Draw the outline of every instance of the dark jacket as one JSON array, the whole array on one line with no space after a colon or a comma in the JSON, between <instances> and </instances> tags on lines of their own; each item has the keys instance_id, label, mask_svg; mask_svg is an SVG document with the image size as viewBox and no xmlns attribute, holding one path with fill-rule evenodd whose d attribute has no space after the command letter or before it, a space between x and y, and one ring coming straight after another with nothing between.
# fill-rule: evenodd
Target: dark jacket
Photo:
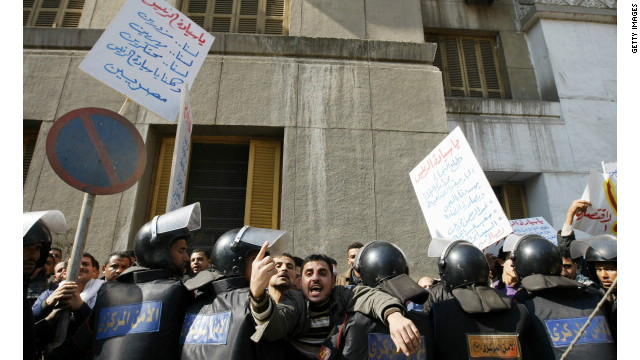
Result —
<instances>
[{"instance_id":1,"label":"dark jacket","mask_svg":"<svg viewBox=\"0 0 640 360\"><path fill-rule=\"evenodd\" d=\"M256 359L279 358L269 354L278 349L269 349L266 342L255 343L250 338L255 331L254 324L249 305L249 285L245 279L241 277L219 279L201 288L202 293L193 305L187 308L180 339L182 347L181 359L186 360L196 359L229 360L251 360Z\"/></svg>"},{"instance_id":2,"label":"dark jacket","mask_svg":"<svg viewBox=\"0 0 640 360\"><path fill-rule=\"evenodd\" d=\"M536 359L560 359L587 319L593 312L602 297L596 290L564 277L556 276L546 276L537 274L524 277L521 283L524 290L519 291L513 299L525 305L532 316L531 334L527 338L529 346L533 351ZM591 322L585 333L576 344L567 358L584 360L593 359L603 360L616 358L615 346L604 309L601 308Z\"/></svg>"}]
</instances>

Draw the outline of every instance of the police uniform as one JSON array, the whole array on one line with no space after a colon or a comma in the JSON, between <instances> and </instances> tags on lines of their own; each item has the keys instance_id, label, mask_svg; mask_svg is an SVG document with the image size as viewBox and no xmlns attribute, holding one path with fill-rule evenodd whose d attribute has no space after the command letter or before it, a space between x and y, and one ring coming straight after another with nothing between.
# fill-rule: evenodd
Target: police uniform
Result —
<instances>
[{"instance_id":1,"label":"police uniform","mask_svg":"<svg viewBox=\"0 0 640 360\"><path fill-rule=\"evenodd\" d=\"M244 278L233 277L216 280L203 289L203 294L199 296L197 302L187 309L182 328L180 342L182 346L181 359L186 360L204 359L221 360L242 360L263 359L259 346L250 339L254 331L254 325L248 302L249 296L249 285Z\"/></svg>"},{"instance_id":2,"label":"police uniform","mask_svg":"<svg viewBox=\"0 0 640 360\"><path fill-rule=\"evenodd\" d=\"M182 284L180 280L169 278L170 274L167 270L157 269L142 270L137 268L130 272L121 274L116 281L105 283L99 291L94 311L93 328L95 332L93 347L94 359L178 359L180 351L179 338L185 310L193 300L193 295Z\"/></svg>"},{"instance_id":3,"label":"police uniform","mask_svg":"<svg viewBox=\"0 0 640 360\"><path fill-rule=\"evenodd\" d=\"M593 311L602 297L596 290L564 277L536 274L522 278L522 287L527 291L521 291L515 295L515 300L525 305L533 317L532 322L531 336L527 339L536 359L559 359ZM615 359L615 346L612 335L604 309L602 307L593 319L580 339L573 348L567 359Z\"/></svg>"},{"instance_id":4,"label":"police uniform","mask_svg":"<svg viewBox=\"0 0 640 360\"><path fill-rule=\"evenodd\" d=\"M528 350L523 339L529 325L529 313L523 305L514 303L509 297L497 290L486 286L467 286L452 290L452 298L434 303L431 310L434 330L435 359L501 358L510 359L520 359L527 358Z\"/></svg>"}]
</instances>

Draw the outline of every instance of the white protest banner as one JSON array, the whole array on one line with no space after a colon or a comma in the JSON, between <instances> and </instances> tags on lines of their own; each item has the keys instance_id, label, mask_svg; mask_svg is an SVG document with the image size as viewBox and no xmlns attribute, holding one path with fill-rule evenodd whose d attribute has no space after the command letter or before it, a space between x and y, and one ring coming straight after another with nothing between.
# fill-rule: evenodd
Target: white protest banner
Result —
<instances>
[{"instance_id":1,"label":"white protest banner","mask_svg":"<svg viewBox=\"0 0 640 360\"><path fill-rule=\"evenodd\" d=\"M191 109L188 84L184 84L182 88L182 92L179 116L173 154L170 180L166 210L168 212L178 209L184 205L184 196L186 192L186 181L189 157L190 142L192 131L192 124Z\"/></svg>"},{"instance_id":2,"label":"white protest banner","mask_svg":"<svg viewBox=\"0 0 640 360\"><path fill-rule=\"evenodd\" d=\"M617 182L617 162L604 163L603 161L603 172L611 177Z\"/></svg>"},{"instance_id":3,"label":"white protest banner","mask_svg":"<svg viewBox=\"0 0 640 360\"><path fill-rule=\"evenodd\" d=\"M192 84L214 40L214 37L176 9L161 0L129 0L124 5L79 66L80 69L169 121L175 123L180 105L180 94L183 83Z\"/></svg>"},{"instance_id":4,"label":"white protest banner","mask_svg":"<svg viewBox=\"0 0 640 360\"><path fill-rule=\"evenodd\" d=\"M424 159L409 173L422 210L431 234L432 238L464 239L471 242L481 249L494 243L512 232L509 222L464 135L458 126Z\"/></svg>"},{"instance_id":5,"label":"white protest banner","mask_svg":"<svg viewBox=\"0 0 640 360\"><path fill-rule=\"evenodd\" d=\"M518 219L514 220L510 220L509 222L513 230L514 234L536 234L542 236L556 245L557 245L557 231L542 217L534 217L532 218Z\"/></svg>"},{"instance_id":6,"label":"white protest banner","mask_svg":"<svg viewBox=\"0 0 640 360\"><path fill-rule=\"evenodd\" d=\"M605 234L617 235L617 197L616 193L617 181L617 173L615 178L608 174L604 174L595 170L591 170L588 183L582 196L582 199L590 201L592 205L587 207L586 211L577 213L574 219L573 226L574 228L595 236Z\"/></svg>"}]
</instances>

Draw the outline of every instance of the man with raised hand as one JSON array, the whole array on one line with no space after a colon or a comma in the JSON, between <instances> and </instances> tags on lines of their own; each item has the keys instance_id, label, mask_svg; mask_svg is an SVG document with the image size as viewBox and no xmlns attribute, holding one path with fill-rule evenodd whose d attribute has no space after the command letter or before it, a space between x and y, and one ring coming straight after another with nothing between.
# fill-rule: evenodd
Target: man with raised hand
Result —
<instances>
[{"instance_id":1,"label":"man with raised hand","mask_svg":"<svg viewBox=\"0 0 640 360\"><path fill-rule=\"evenodd\" d=\"M287 337L299 356L311 359L315 358L323 342L328 338L333 327L343 322L347 312L357 311L376 318L389 326L390 334L398 352L402 351L407 357L420 347L420 334L413 322L403 316L404 306L398 299L379 290L365 286L349 288L342 286L334 286L336 281L330 261L327 256L319 254L310 255L305 259L302 270L301 292L287 291L277 305L265 290L272 276L276 273L275 263L271 257L265 254L269 243L265 243L253 262L249 296L252 315L258 325L252 338L255 342L264 339L274 341Z\"/></svg>"}]
</instances>

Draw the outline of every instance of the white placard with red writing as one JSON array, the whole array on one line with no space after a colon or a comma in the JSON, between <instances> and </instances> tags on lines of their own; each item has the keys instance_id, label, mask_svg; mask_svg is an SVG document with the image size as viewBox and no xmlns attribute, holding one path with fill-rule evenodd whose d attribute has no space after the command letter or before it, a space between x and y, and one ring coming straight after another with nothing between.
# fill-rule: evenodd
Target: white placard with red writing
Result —
<instances>
[{"instance_id":1,"label":"white placard with red writing","mask_svg":"<svg viewBox=\"0 0 640 360\"><path fill-rule=\"evenodd\" d=\"M173 154L170 180L166 210L168 212L178 209L184 205L184 196L186 192L186 182L189 159L190 142L192 131L192 114L190 101L188 84L184 84L182 88L182 96L179 116Z\"/></svg>"},{"instance_id":2,"label":"white placard with red writing","mask_svg":"<svg viewBox=\"0 0 640 360\"><path fill-rule=\"evenodd\" d=\"M124 5L79 66L80 69L162 117L174 123L179 112L182 84L193 84L203 62L214 41L214 37L172 6L161 0L129 0Z\"/></svg>"},{"instance_id":3,"label":"white placard with red writing","mask_svg":"<svg viewBox=\"0 0 640 360\"><path fill-rule=\"evenodd\" d=\"M531 218L517 219L509 221L514 233L517 234L536 234L541 236L552 242L557 245L557 231L542 217L533 217Z\"/></svg>"},{"instance_id":4,"label":"white placard with red writing","mask_svg":"<svg viewBox=\"0 0 640 360\"><path fill-rule=\"evenodd\" d=\"M582 199L590 201L592 205L588 207L585 212L578 212L574 217L573 227L594 236L604 234L617 235L617 168L615 172L616 177L599 172L595 170L591 170L588 183L582 196Z\"/></svg>"},{"instance_id":5,"label":"white placard with red writing","mask_svg":"<svg viewBox=\"0 0 640 360\"><path fill-rule=\"evenodd\" d=\"M494 243L512 232L511 226L461 129L457 126L436 148L409 173L413 185L432 238L464 239L471 242L481 249Z\"/></svg>"}]
</instances>

